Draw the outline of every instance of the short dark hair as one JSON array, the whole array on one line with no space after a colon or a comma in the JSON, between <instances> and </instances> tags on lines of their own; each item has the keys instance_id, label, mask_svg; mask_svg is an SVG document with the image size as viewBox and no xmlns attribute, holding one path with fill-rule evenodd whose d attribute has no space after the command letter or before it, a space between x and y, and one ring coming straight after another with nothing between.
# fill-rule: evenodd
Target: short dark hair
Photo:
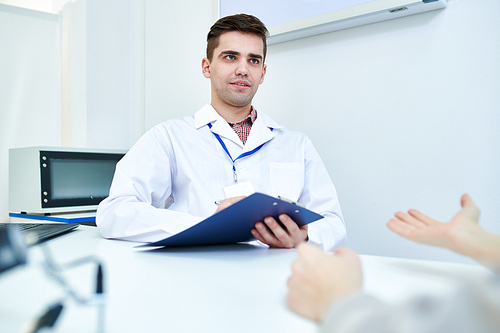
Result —
<instances>
[{"instance_id":1,"label":"short dark hair","mask_svg":"<svg viewBox=\"0 0 500 333\"><path fill-rule=\"evenodd\" d=\"M211 62L214 50L218 47L220 36L226 32L237 31L252 34L262 38L263 41L264 61L267 53L267 42L266 40L269 33L265 26L257 17L247 14L238 14L234 15L228 16L219 19L211 28L207 36L207 43L206 56Z\"/></svg>"}]
</instances>

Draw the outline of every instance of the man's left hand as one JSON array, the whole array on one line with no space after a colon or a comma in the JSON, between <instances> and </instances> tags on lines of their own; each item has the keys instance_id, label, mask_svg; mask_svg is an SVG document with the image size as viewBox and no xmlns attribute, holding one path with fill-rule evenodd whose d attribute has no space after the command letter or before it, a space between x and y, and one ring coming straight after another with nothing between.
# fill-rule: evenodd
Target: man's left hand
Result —
<instances>
[{"instance_id":1,"label":"man's left hand","mask_svg":"<svg viewBox=\"0 0 500 333\"><path fill-rule=\"evenodd\" d=\"M307 225L300 227L286 214L282 214L278 217L280 221L284 227L283 227L272 217L266 217L263 222L257 222L254 229L251 230L252 234L255 238L271 247L280 248L292 248L304 241L307 240Z\"/></svg>"}]
</instances>

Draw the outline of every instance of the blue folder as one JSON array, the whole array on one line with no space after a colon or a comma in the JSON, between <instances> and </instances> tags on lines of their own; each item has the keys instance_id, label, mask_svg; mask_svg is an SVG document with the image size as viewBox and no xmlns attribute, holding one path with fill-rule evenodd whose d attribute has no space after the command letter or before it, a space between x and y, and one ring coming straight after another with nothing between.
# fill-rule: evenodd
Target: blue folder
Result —
<instances>
[{"instance_id":1,"label":"blue folder","mask_svg":"<svg viewBox=\"0 0 500 333\"><path fill-rule=\"evenodd\" d=\"M141 245L141 247L148 246L186 246L201 245L226 244L251 241L255 239L250 230L254 228L256 222L263 221L264 217L272 216L277 222L279 214L287 214L300 226L311 223L324 217L307 209L290 202L279 199L260 193L254 193L223 210L213 215L193 226L179 233L159 241Z\"/></svg>"}]
</instances>

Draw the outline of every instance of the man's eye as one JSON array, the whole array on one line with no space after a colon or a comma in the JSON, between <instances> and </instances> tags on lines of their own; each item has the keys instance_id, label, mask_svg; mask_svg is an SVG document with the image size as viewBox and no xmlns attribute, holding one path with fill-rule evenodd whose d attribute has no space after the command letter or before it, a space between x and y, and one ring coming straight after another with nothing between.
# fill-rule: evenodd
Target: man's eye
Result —
<instances>
[{"instance_id":1,"label":"man's eye","mask_svg":"<svg viewBox=\"0 0 500 333\"><path fill-rule=\"evenodd\" d=\"M234 60L235 58L235 56L233 55L226 55L226 59L229 60Z\"/></svg>"},{"instance_id":2,"label":"man's eye","mask_svg":"<svg viewBox=\"0 0 500 333\"><path fill-rule=\"evenodd\" d=\"M260 63L259 59L250 59L250 62L253 64L259 64Z\"/></svg>"}]
</instances>

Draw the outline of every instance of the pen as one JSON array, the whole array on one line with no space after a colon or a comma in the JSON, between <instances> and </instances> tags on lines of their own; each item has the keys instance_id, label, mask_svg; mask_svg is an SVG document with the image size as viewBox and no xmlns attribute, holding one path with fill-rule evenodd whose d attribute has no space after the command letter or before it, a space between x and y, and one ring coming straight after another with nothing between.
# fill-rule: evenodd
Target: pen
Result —
<instances>
[{"instance_id":1,"label":"pen","mask_svg":"<svg viewBox=\"0 0 500 333\"><path fill-rule=\"evenodd\" d=\"M277 196L277 198L283 201L299 206L299 207L306 208L305 205L302 204L291 200L283 197L281 196Z\"/></svg>"},{"instance_id":2,"label":"pen","mask_svg":"<svg viewBox=\"0 0 500 333\"><path fill-rule=\"evenodd\" d=\"M98 294L102 294L103 292L103 278L102 265L100 264L99 263L98 267L96 283L96 293Z\"/></svg>"}]
</instances>

